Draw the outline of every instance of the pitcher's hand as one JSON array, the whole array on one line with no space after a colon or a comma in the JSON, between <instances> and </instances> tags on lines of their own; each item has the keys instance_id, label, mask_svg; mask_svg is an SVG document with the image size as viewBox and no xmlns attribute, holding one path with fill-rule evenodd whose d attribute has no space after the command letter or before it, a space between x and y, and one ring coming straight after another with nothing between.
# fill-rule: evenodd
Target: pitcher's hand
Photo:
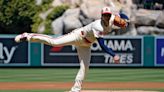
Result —
<instances>
[{"instance_id":1,"label":"pitcher's hand","mask_svg":"<svg viewBox=\"0 0 164 92\"><path fill-rule=\"evenodd\" d=\"M113 59L114 59L114 63L118 64L120 60L120 57L117 55L115 55Z\"/></svg>"}]
</instances>

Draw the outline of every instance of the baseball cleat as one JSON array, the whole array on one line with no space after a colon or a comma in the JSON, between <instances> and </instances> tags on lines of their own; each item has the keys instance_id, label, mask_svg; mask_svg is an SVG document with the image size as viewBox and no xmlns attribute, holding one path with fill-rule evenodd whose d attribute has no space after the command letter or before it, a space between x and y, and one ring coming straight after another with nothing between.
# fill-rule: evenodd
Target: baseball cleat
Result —
<instances>
[{"instance_id":1,"label":"baseball cleat","mask_svg":"<svg viewBox=\"0 0 164 92\"><path fill-rule=\"evenodd\" d=\"M27 39L28 33L24 33L19 35L18 34L15 38L15 41L19 43L20 42L27 41Z\"/></svg>"}]
</instances>

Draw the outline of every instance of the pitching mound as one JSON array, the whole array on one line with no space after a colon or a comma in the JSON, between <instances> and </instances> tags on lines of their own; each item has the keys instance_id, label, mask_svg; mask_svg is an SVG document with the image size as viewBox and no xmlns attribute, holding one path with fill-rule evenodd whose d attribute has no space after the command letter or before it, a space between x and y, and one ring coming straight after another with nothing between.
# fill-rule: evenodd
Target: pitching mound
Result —
<instances>
[{"instance_id":1,"label":"pitching mound","mask_svg":"<svg viewBox=\"0 0 164 92\"><path fill-rule=\"evenodd\" d=\"M116 90L118 91L106 90L107 91L103 90L105 91L97 90L84 90L80 92L160 92L158 91L150 91L138 90Z\"/></svg>"}]
</instances>

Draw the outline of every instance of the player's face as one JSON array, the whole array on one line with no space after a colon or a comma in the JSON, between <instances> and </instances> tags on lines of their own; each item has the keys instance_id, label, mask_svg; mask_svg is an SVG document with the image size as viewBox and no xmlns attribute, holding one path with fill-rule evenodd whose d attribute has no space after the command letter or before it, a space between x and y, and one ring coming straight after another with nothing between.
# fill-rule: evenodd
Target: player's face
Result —
<instances>
[{"instance_id":1,"label":"player's face","mask_svg":"<svg viewBox=\"0 0 164 92\"><path fill-rule=\"evenodd\" d=\"M109 24L109 19L110 21L111 14L102 14L102 20L106 25Z\"/></svg>"}]
</instances>

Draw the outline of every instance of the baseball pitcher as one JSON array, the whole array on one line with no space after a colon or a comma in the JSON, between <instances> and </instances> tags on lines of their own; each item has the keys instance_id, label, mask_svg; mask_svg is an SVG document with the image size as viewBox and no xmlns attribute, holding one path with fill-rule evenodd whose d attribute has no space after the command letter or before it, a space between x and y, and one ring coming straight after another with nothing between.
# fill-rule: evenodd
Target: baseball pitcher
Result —
<instances>
[{"instance_id":1,"label":"baseball pitcher","mask_svg":"<svg viewBox=\"0 0 164 92\"><path fill-rule=\"evenodd\" d=\"M41 34L31 33L24 33L19 35L15 37L15 41L18 42L27 41L34 42L38 42L53 46L58 46L75 45L76 47L80 64L80 68L75 79L75 82L73 86L70 91L71 92L80 92L80 91L82 87L82 81L83 81L87 71L89 68L90 61L91 57L91 51L90 46L97 40L101 47L104 51L112 56L113 56L114 61L117 62L119 61L120 57L113 52L111 48L107 47L104 43L104 41L103 37L111 32L113 28L122 28L122 29L126 28L128 23L127 22L125 19L123 19L116 15L112 14L111 9L108 7L104 7L101 12L101 15L102 13L101 19L96 20L93 22L83 27L76 29L69 33L65 35L54 38L50 36Z\"/></svg>"}]
</instances>

